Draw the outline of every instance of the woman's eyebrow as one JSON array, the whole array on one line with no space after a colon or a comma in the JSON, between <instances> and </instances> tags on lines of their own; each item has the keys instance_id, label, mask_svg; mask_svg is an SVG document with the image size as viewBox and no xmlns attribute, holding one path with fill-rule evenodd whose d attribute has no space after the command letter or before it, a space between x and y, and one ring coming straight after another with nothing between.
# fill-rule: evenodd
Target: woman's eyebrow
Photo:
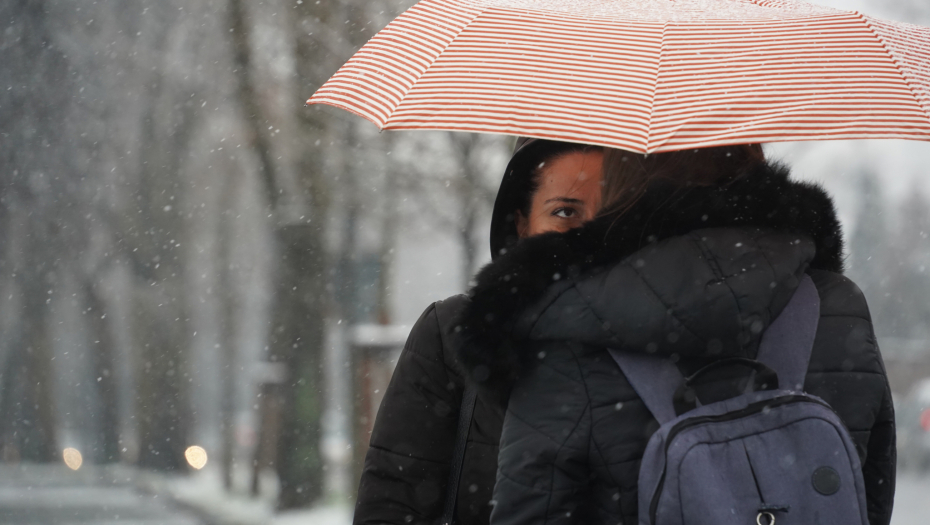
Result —
<instances>
[{"instance_id":1,"label":"woman's eyebrow","mask_svg":"<svg viewBox=\"0 0 930 525\"><path fill-rule=\"evenodd\" d=\"M560 202L568 204L584 204L583 200L575 198L561 197L556 197L545 200L544 205L552 202Z\"/></svg>"}]
</instances>

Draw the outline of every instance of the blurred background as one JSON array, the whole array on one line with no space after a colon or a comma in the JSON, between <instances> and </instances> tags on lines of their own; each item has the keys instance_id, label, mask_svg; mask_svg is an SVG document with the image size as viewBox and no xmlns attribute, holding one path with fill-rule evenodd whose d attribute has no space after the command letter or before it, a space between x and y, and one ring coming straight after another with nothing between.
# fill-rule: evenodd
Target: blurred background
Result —
<instances>
[{"instance_id":1,"label":"blurred background","mask_svg":"<svg viewBox=\"0 0 930 525\"><path fill-rule=\"evenodd\" d=\"M487 232L496 189L513 143L513 137L439 132L380 132L367 121L328 107L302 103L369 38L414 1L403 0L3 0L0 14L0 523L347 523L374 415L410 326L430 302L465 291L473 272L490 259ZM919 523L930 509L930 341L930 144L890 141L769 144L766 154L791 164L797 177L822 182L835 197L847 237L848 273L863 289L869 300L897 405L901 470L895 525ZM930 26L930 5L922 0L823 0L817 3Z\"/></svg>"}]
</instances>

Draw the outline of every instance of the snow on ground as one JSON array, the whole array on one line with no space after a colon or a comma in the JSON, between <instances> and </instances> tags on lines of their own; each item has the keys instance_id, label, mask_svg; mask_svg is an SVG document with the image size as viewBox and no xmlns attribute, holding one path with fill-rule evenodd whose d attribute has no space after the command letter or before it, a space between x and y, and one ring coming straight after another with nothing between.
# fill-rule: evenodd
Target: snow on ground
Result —
<instances>
[{"instance_id":1,"label":"snow on ground","mask_svg":"<svg viewBox=\"0 0 930 525\"><path fill-rule=\"evenodd\" d=\"M313 509L275 513L272 501L266 498L251 498L239 493L232 494L224 493L213 475L180 477L148 476L129 467L83 468L78 472L72 472L60 466L29 465L13 466L0 464L0 525L72 525L92 523L116 525L200 525L207 523L218 525L351 525L352 511L349 502L338 504L330 503ZM905 471L898 476L894 515L890 525L923 525L930 514L930 472L921 474Z\"/></svg>"},{"instance_id":2,"label":"snow on ground","mask_svg":"<svg viewBox=\"0 0 930 525\"><path fill-rule=\"evenodd\" d=\"M223 488L218 469L205 469L187 476L171 476L142 472L136 474L136 485L144 491L162 495L203 517L211 524L222 525L351 525L352 509L348 501L342 504L330 502L311 509L279 512L275 511L276 488L270 480L264 480L262 485L271 487L254 498L246 493L244 479L238 479L234 490L230 493Z\"/></svg>"},{"instance_id":3,"label":"snow on ground","mask_svg":"<svg viewBox=\"0 0 930 525\"><path fill-rule=\"evenodd\" d=\"M203 521L195 514L178 506L171 500L158 495L139 492L124 477L111 475L103 470L87 467L76 472L59 465L0 465L0 525L85 525L90 524L123 525L202 525Z\"/></svg>"},{"instance_id":4,"label":"snow on ground","mask_svg":"<svg viewBox=\"0 0 930 525\"><path fill-rule=\"evenodd\" d=\"M351 508L347 506L340 507L330 506L325 506L319 508L303 511L291 511L279 513L274 519L273 525L350 525L352 521L352 515Z\"/></svg>"},{"instance_id":5,"label":"snow on ground","mask_svg":"<svg viewBox=\"0 0 930 525\"><path fill-rule=\"evenodd\" d=\"M330 503L313 509L275 513L273 496L265 493L253 499L241 491L230 493L223 490L218 473L210 471L186 476L174 476L145 472L123 465L112 465L104 467L84 466L75 472L60 465L0 464L0 525L202 525L206 523L213 525L350 525L352 518L350 502L339 504Z\"/></svg>"}]
</instances>

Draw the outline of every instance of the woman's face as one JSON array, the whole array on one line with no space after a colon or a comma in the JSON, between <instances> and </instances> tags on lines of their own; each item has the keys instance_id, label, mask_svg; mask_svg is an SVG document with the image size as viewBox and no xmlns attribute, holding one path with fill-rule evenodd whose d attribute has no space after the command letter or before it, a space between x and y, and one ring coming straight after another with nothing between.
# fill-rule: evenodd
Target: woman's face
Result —
<instances>
[{"instance_id":1,"label":"woman's face","mask_svg":"<svg viewBox=\"0 0 930 525\"><path fill-rule=\"evenodd\" d=\"M604 152L599 149L585 152L574 152L559 156L543 165L539 172L538 188L531 200L529 216L524 216L522 212L517 212L517 229L520 237L524 238L552 231L563 232L576 227L593 218L600 208L603 176L602 172Z\"/></svg>"}]
</instances>

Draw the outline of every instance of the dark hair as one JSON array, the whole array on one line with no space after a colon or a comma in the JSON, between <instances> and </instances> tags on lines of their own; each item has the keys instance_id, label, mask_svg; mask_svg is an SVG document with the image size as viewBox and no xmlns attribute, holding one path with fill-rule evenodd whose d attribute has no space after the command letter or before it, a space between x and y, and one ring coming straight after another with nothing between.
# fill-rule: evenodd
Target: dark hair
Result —
<instances>
[{"instance_id":1,"label":"dark hair","mask_svg":"<svg viewBox=\"0 0 930 525\"><path fill-rule=\"evenodd\" d=\"M504 250L517 242L516 213L520 212L525 216L529 215L532 199L538 189L541 164L552 161L561 156L576 152L584 152L604 149L599 146L540 139L521 139L525 142L518 142L516 150L505 172L494 207L491 228L491 250L492 258L496 258Z\"/></svg>"},{"instance_id":2,"label":"dark hair","mask_svg":"<svg viewBox=\"0 0 930 525\"><path fill-rule=\"evenodd\" d=\"M764 153L760 144L749 144L695 149L653 154L649 155L607 148L604 161L604 183L601 214L621 214L635 204L652 185L661 184L682 187L724 185L734 181L745 175L752 166L765 161Z\"/></svg>"},{"instance_id":3,"label":"dark hair","mask_svg":"<svg viewBox=\"0 0 930 525\"><path fill-rule=\"evenodd\" d=\"M533 198L539 187L541 171L545 164L553 162L562 157L574 153L584 153L603 150L604 148L592 145L573 143L549 141L540 141L542 146L528 155L524 166L521 166L524 174L517 177L518 183L518 194L520 198L519 204L515 211L519 210L525 217L529 217Z\"/></svg>"}]
</instances>

